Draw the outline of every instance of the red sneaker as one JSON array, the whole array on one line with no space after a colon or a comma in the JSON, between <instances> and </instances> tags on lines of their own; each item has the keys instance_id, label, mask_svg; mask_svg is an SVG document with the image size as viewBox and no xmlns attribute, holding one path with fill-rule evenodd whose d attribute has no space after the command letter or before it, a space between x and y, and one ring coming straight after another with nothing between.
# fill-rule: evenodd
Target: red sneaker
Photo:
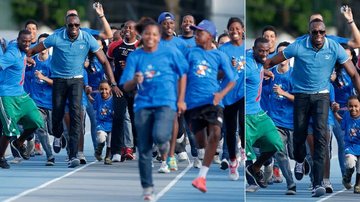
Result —
<instances>
[{"instance_id":1,"label":"red sneaker","mask_svg":"<svg viewBox=\"0 0 360 202\"><path fill-rule=\"evenodd\" d=\"M203 177L196 177L198 178L194 179L192 183L193 187L197 188L198 189L202 192L204 193L207 192L206 183L206 179Z\"/></svg>"},{"instance_id":2,"label":"red sneaker","mask_svg":"<svg viewBox=\"0 0 360 202\"><path fill-rule=\"evenodd\" d=\"M125 155L124 155L127 161L128 160L134 160L135 158L133 154L133 152L132 148L125 148L125 152L124 150Z\"/></svg>"}]
</instances>

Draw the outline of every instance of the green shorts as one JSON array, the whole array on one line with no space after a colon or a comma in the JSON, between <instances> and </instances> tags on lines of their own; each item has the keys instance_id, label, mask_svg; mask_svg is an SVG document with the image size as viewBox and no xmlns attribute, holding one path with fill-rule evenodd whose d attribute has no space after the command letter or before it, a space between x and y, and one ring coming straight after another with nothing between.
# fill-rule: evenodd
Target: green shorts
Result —
<instances>
[{"instance_id":1,"label":"green shorts","mask_svg":"<svg viewBox=\"0 0 360 202\"><path fill-rule=\"evenodd\" d=\"M245 120L246 144L246 153L248 160L252 160L256 159L255 152L254 154L253 148L254 146L260 148L260 152L282 151L284 147L282 140L278 132L276 127L270 117L264 112L258 112L260 113L245 116L246 122Z\"/></svg>"},{"instance_id":2,"label":"green shorts","mask_svg":"<svg viewBox=\"0 0 360 202\"><path fill-rule=\"evenodd\" d=\"M0 116L1 122L3 126L3 134L7 136L16 136L20 134L19 127L18 129L18 124L22 125L24 129L30 129L43 127L44 125L42 117L36 105L32 99L27 94L20 96L8 96L0 97Z\"/></svg>"}]
</instances>

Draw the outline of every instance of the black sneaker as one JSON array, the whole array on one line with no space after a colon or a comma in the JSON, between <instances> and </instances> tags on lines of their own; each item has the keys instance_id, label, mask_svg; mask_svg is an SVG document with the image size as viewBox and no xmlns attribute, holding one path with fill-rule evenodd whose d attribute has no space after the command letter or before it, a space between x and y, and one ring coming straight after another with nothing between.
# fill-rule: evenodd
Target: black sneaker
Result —
<instances>
[{"instance_id":1,"label":"black sneaker","mask_svg":"<svg viewBox=\"0 0 360 202\"><path fill-rule=\"evenodd\" d=\"M246 172L249 176L249 177L253 178L253 179L257 185L261 187L262 188L266 188L267 186L264 179L263 172L260 170L259 172L255 173L252 168L252 165L250 165L246 167Z\"/></svg>"},{"instance_id":2,"label":"black sneaker","mask_svg":"<svg viewBox=\"0 0 360 202\"><path fill-rule=\"evenodd\" d=\"M29 158L28 154L27 154L25 145L18 146L15 142L17 140L14 140L10 142L11 146L11 147L16 154L16 155L21 157L26 160L30 159Z\"/></svg>"},{"instance_id":3,"label":"black sneaker","mask_svg":"<svg viewBox=\"0 0 360 202\"><path fill-rule=\"evenodd\" d=\"M296 162L294 169L294 173L295 177L297 180L301 180L303 178L304 174L304 163L300 163Z\"/></svg>"},{"instance_id":4,"label":"black sneaker","mask_svg":"<svg viewBox=\"0 0 360 202\"><path fill-rule=\"evenodd\" d=\"M48 166L54 166L55 164L55 158L54 157L50 157L47 161L45 165Z\"/></svg>"},{"instance_id":5,"label":"black sneaker","mask_svg":"<svg viewBox=\"0 0 360 202\"><path fill-rule=\"evenodd\" d=\"M228 169L229 165L229 161L228 163L227 159L222 159L221 163L220 164L220 169L224 170Z\"/></svg>"},{"instance_id":6,"label":"black sneaker","mask_svg":"<svg viewBox=\"0 0 360 202\"><path fill-rule=\"evenodd\" d=\"M10 167L10 166L7 162L7 160L3 157L1 157L0 160L0 167L4 169L9 169Z\"/></svg>"},{"instance_id":7,"label":"black sneaker","mask_svg":"<svg viewBox=\"0 0 360 202\"><path fill-rule=\"evenodd\" d=\"M54 137L53 144L53 149L55 153L59 153L61 150L62 146L62 142L61 137L59 138Z\"/></svg>"},{"instance_id":8,"label":"black sneaker","mask_svg":"<svg viewBox=\"0 0 360 202\"><path fill-rule=\"evenodd\" d=\"M288 195L295 195L296 193L296 185L294 185L289 188L288 189L285 194Z\"/></svg>"},{"instance_id":9,"label":"black sneaker","mask_svg":"<svg viewBox=\"0 0 360 202\"><path fill-rule=\"evenodd\" d=\"M313 189L312 193L312 197L318 197L323 196L326 192L325 188L319 185L318 185Z\"/></svg>"},{"instance_id":10,"label":"black sneaker","mask_svg":"<svg viewBox=\"0 0 360 202\"><path fill-rule=\"evenodd\" d=\"M70 159L68 163L68 168L74 168L80 165L80 160L77 158L74 157Z\"/></svg>"}]
</instances>

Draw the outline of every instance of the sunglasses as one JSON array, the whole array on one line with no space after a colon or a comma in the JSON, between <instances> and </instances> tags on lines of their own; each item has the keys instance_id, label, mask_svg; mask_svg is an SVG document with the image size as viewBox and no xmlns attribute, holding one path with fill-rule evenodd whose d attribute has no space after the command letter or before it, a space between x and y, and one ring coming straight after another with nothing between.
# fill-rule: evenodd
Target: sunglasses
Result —
<instances>
[{"instance_id":1,"label":"sunglasses","mask_svg":"<svg viewBox=\"0 0 360 202\"><path fill-rule=\"evenodd\" d=\"M324 30L315 30L311 31L312 36L313 35L316 35L321 34L319 35L324 35L326 31Z\"/></svg>"},{"instance_id":2,"label":"sunglasses","mask_svg":"<svg viewBox=\"0 0 360 202\"><path fill-rule=\"evenodd\" d=\"M76 28L80 27L80 24L67 24L67 27L72 28L72 27L76 27Z\"/></svg>"}]
</instances>

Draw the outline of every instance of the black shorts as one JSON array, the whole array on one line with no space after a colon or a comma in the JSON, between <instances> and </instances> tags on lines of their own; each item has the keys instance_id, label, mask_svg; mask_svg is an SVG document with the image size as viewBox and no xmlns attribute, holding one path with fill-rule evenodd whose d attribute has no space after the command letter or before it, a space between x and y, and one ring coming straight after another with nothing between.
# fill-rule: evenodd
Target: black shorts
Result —
<instances>
[{"instance_id":1,"label":"black shorts","mask_svg":"<svg viewBox=\"0 0 360 202\"><path fill-rule=\"evenodd\" d=\"M203 130L206 127L210 124L216 125L220 127L222 127L223 119L223 108L219 106L209 105L205 105L199 107L188 110L185 114L185 118L187 123L190 127L191 131L195 134L199 131Z\"/></svg>"}]
</instances>

